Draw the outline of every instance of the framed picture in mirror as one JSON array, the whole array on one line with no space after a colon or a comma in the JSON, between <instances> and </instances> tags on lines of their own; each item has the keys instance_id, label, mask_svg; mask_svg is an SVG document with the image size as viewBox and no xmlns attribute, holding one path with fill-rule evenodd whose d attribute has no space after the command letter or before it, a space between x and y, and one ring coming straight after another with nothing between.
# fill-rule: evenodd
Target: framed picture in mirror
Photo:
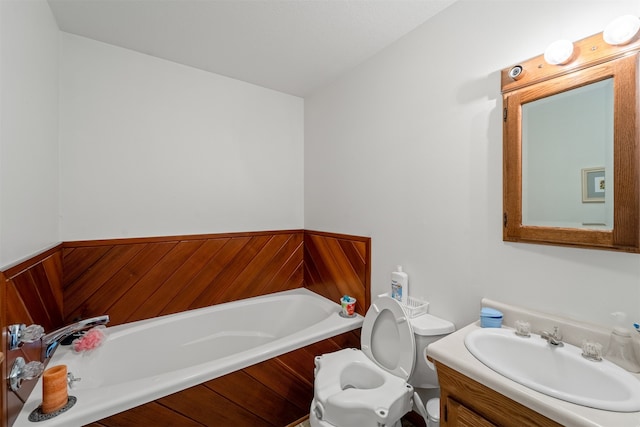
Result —
<instances>
[{"instance_id":1,"label":"framed picture in mirror","mask_svg":"<svg viewBox=\"0 0 640 427\"><path fill-rule=\"evenodd\" d=\"M601 166L596 168L582 168L582 203L605 203L605 169Z\"/></svg>"}]
</instances>

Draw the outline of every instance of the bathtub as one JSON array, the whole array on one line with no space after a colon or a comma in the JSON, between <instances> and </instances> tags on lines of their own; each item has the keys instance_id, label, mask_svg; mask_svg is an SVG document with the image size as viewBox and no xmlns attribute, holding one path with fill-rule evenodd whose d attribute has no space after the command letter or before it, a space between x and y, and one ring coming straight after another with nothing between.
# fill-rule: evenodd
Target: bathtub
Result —
<instances>
[{"instance_id":1,"label":"bathtub","mask_svg":"<svg viewBox=\"0 0 640 427\"><path fill-rule=\"evenodd\" d=\"M69 372L82 380L73 383L69 393L77 398L77 403L69 410L49 420L34 423L28 420L29 414L40 405L42 400L40 378L13 426L47 427L60 426L81 426L154 400L305 346L360 327L363 321L362 315L347 319L340 316L340 305L304 288L300 288L131 323L107 328L108 337L101 347L88 354L76 354L68 347L58 347L47 367L66 364Z\"/></svg>"}]
</instances>

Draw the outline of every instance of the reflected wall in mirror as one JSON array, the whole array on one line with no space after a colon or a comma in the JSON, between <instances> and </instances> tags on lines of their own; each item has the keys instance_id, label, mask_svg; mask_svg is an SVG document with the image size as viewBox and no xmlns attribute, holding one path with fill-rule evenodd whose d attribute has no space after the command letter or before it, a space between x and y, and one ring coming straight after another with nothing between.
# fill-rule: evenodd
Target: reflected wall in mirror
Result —
<instances>
[{"instance_id":1,"label":"reflected wall in mirror","mask_svg":"<svg viewBox=\"0 0 640 427\"><path fill-rule=\"evenodd\" d=\"M550 65L545 63L542 55L502 71L502 86L504 107L503 212L503 241L552 244L640 253L640 151L638 147L638 99L637 92L639 39L625 46L611 46L604 43L601 33L575 43L575 58L566 65ZM521 66L517 74L512 71Z\"/></svg>"},{"instance_id":2,"label":"reflected wall in mirror","mask_svg":"<svg viewBox=\"0 0 640 427\"><path fill-rule=\"evenodd\" d=\"M605 80L553 95L522 105L522 224L555 227L613 229L613 192L606 192L606 183L613 186L613 79ZM585 189L588 197L583 198L583 171L585 171ZM603 171L604 178L595 183L602 176L596 171Z\"/></svg>"}]
</instances>

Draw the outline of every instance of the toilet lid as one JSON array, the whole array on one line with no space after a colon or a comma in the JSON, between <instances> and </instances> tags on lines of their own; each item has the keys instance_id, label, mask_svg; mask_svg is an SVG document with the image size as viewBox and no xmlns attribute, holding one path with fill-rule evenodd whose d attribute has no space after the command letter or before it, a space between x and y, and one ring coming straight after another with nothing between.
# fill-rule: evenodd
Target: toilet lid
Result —
<instances>
[{"instance_id":1,"label":"toilet lid","mask_svg":"<svg viewBox=\"0 0 640 427\"><path fill-rule=\"evenodd\" d=\"M388 296L381 296L372 303L366 314L361 331L361 349L366 356L380 367L396 376L406 380L410 377L414 367L415 357L415 341L413 331L408 318L398 301Z\"/></svg>"}]
</instances>

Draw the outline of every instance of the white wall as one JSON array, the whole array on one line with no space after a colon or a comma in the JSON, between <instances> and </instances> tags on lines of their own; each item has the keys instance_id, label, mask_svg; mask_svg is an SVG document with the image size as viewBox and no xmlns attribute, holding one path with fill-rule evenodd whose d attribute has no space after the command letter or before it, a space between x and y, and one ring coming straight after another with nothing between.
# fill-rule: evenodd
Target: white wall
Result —
<instances>
[{"instance_id":1,"label":"white wall","mask_svg":"<svg viewBox=\"0 0 640 427\"><path fill-rule=\"evenodd\" d=\"M0 8L0 269L32 255L58 242L58 37L58 29L48 4L43 0L1 0Z\"/></svg>"},{"instance_id":2,"label":"white wall","mask_svg":"<svg viewBox=\"0 0 640 427\"><path fill-rule=\"evenodd\" d=\"M431 302L431 313L450 319L460 327L477 319L482 296L604 325L612 325L608 314L616 310L628 311L632 320L640 319L640 255L502 242L502 138L500 70L542 53L548 44L559 38L580 39L600 31L614 18L625 13L640 14L640 1L471 1L461 0L421 27L349 73L305 99L305 228L372 236L372 294L389 290L389 275L396 264L402 264L410 277L410 294L425 297Z\"/></svg>"},{"instance_id":3,"label":"white wall","mask_svg":"<svg viewBox=\"0 0 640 427\"><path fill-rule=\"evenodd\" d=\"M60 112L61 198L61 241L109 238L303 228L303 99L67 33L61 33Z\"/></svg>"}]
</instances>

